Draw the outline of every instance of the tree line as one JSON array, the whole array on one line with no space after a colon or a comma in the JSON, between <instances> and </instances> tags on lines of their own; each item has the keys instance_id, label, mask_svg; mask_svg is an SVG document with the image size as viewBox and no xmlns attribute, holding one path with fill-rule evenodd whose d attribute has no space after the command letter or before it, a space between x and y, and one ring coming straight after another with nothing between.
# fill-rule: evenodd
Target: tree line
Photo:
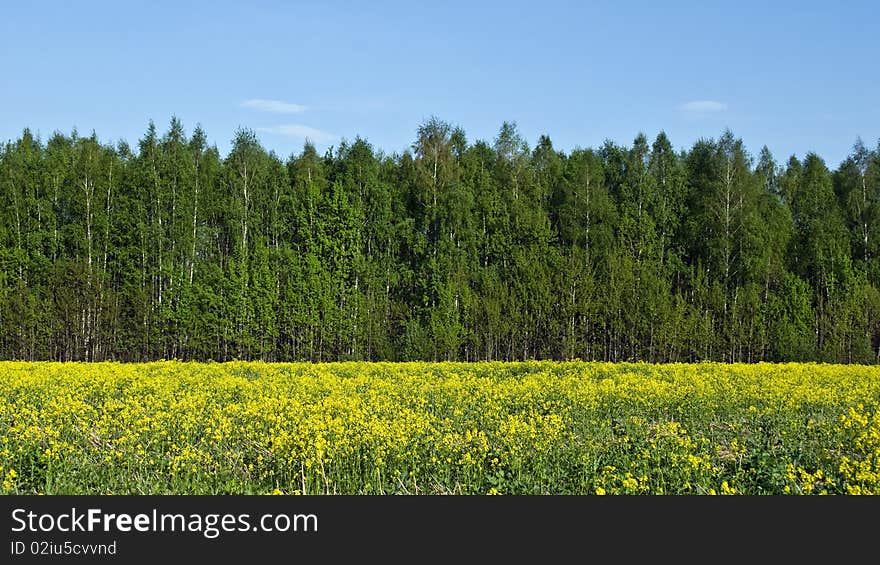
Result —
<instances>
[{"instance_id":1,"label":"tree line","mask_svg":"<svg viewBox=\"0 0 880 565\"><path fill-rule=\"evenodd\" d=\"M0 359L141 361L168 358L200 360L469 360L569 359L742 362L808 360L876 364L880 348L880 152L857 140L849 156L833 171L814 153L779 164L765 145L755 158L729 130L677 152L662 131L652 142L640 133L628 147L607 140L601 147L558 151L545 135L531 148L512 122L504 122L494 140L469 142L461 128L434 117L419 125L412 148L390 156L359 137L319 154L311 143L285 159L262 147L252 130L239 128L224 158L199 126L189 134L176 117L161 135L152 122L136 146L102 143L97 137L55 132L45 143L27 130L0 150Z\"/></svg>"}]
</instances>

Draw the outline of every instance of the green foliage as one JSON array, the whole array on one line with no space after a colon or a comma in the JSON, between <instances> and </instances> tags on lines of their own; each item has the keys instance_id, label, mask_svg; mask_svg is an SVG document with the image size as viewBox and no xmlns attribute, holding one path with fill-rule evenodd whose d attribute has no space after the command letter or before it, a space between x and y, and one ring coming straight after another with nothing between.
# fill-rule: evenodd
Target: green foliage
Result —
<instances>
[{"instance_id":1,"label":"green foliage","mask_svg":"<svg viewBox=\"0 0 880 565\"><path fill-rule=\"evenodd\" d=\"M640 133L628 147L608 141L600 147L558 151L546 134L531 148L513 122L504 122L493 140L468 140L463 129L433 116L418 127L411 150L387 156L360 136L320 155L311 143L285 160L264 149L251 129L236 130L229 155L222 157L198 125L190 135L174 116L163 134L151 121L136 146L102 144L96 135L54 133L45 143L27 130L0 151L0 358L76 360L229 359L296 360L466 360L573 359L673 361L758 361L813 360L874 364L880 351L880 150L857 141L850 156L833 172L813 152L780 166L765 146L755 161L730 130L677 153L663 131L652 141Z\"/></svg>"}]
</instances>

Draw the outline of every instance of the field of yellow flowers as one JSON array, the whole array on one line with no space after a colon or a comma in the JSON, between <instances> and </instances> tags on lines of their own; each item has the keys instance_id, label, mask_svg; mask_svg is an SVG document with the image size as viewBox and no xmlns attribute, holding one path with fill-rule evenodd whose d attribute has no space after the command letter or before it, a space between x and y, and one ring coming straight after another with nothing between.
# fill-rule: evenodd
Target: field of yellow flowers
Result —
<instances>
[{"instance_id":1,"label":"field of yellow flowers","mask_svg":"<svg viewBox=\"0 0 880 565\"><path fill-rule=\"evenodd\" d=\"M880 367L803 364L611 364L578 362L462 363L196 363L165 361L145 364L0 362L0 475L3 493L92 494L880 494Z\"/></svg>"}]
</instances>

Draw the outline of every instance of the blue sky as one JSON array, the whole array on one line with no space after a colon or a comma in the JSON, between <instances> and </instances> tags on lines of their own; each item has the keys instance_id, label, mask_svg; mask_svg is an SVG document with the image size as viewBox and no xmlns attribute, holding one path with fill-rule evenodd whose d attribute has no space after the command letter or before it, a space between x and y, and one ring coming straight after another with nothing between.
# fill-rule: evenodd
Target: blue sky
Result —
<instances>
[{"instance_id":1,"label":"blue sky","mask_svg":"<svg viewBox=\"0 0 880 565\"><path fill-rule=\"evenodd\" d=\"M15 139L26 126L47 138L53 131L89 133L94 129L102 141L137 143L152 118L163 133L172 115L178 115L189 133L198 122L224 155L237 127L253 128L265 147L284 157L300 152L306 135L322 150L358 135L390 154L410 147L419 124L433 115L462 127L470 140L493 140L503 121L514 121L531 147L545 133L559 150L600 146L606 138L628 146L640 131L652 139L663 129L677 149L687 148L700 137L717 137L728 126L755 156L765 143L780 162L815 150L833 169L846 157L858 135L871 147L880 139L880 33L880 5L875 1L825 2L556 2L382 2L368 2L6 2L0 16L0 140Z\"/></svg>"}]
</instances>

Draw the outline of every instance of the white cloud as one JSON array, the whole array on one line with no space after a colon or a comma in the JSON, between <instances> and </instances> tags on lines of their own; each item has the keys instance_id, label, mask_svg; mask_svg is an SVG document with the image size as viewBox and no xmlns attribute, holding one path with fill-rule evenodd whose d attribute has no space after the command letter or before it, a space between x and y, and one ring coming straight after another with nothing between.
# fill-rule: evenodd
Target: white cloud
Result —
<instances>
[{"instance_id":1,"label":"white cloud","mask_svg":"<svg viewBox=\"0 0 880 565\"><path fill-rule=\"evenodd\" d=\"M686 114L693 116L704 116L710 114L719 113L727 110L727 105L721 102L710 100L698 100L696 101L691 101L681 105L680 110Z\"/></svg>"},{"instance_id":2,"label":"white cloud","mask_svg":"<svg viewBox=\"0 0 880 565\"><path fill-rule=\"evenodd\" d=\"M304 105L289 103L277 100L255 99L250 99L242 102L240 106L261 111L275 113L299 113L303 112L307 109Z\"/></svg>"},{"instance_id":3,"label":"white cloud","mask_svg":"<svg viewBox=\"0 0 880 565\"><path fill-rule=\"evenodd\" d=\"M300 124L284 124L267 127L257 128L258 132L273 134L291 138L303 140L307 139L316 143L325 143L335 140L336 136L330 133L308 126Z\"/></svg>"}]
</instances>

